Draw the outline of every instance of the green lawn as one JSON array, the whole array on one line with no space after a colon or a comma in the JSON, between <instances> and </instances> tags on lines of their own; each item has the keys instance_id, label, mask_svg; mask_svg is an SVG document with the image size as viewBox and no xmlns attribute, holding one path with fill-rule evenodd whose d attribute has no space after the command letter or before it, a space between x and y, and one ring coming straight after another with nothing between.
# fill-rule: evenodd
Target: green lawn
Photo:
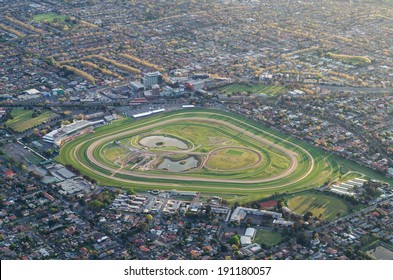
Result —
<instances>
[{"instance_id":1,"label":"green lawn","mask_svg":"<svg viewBox=\"0 0 393 280\"><path fill-rule=\"evenodd\" d=\"M232 84L219 89L222 92L230 95L236 93L249 92L253 94L260 94L262 93L267 95L271 95L273 96L281 93L285 93L286 89L286 88L282 86L278 86L256 85L236 84Z\"/></svg>"},{"instance_id":2,"label":"green lawn","mask_svg":"<svg viewBox=\"0 0 393 280\"><path fill-rule=\"evenodd\" d=\"M304 214L310 211L315 217L321 216L321 218L331 221L337 219L337 214L343 216L347 214L350 210L350 206L343 200L339 198L329 195L322 194L318 194L313 192L304 193L292 196L288 196L288 206L292 211L300 214Z\"/></svg>"},{"instance_id":3,"label":"green lawn","mask_svg":"<svg viewBox=\"0 0 393 280\"><path fill-rule=\"evenodd\" d=\"M226 152L227 154L237 156L241 156L245 153L242 151L232 149L228 149Z\"/></svg>"},{"instance_id":4,"label":"green lawn","mask_svg":"<svg viewBox=\"0 0 393 280\"><path fill-rule=\"evenodd\" d=\"M363 173L350 171L340 177L338 181L341 182L346 182L355 178L362 178L365 176L362 174Z\"/></svg>"},{"instance_id":5,"label":"green lawn","mask_svg":"<svg viewBox=\"0 0 393 280\"><path fill-rule=\"evenodd\" d=\"M14 131L20 133L39 125L48 120L55 115L54 113L48 110L44 110L41 114L34 118L32 118L33 110L25 110L22 108L16 108L11 111L11 115L13 118L8 120L6 123L7 126Z\"/></svg>"},{"instance_id":6,"label":"green lawn","mask_svg":"<svg viewBox=\"0 0 393 280\"><path fill-rule=\"evenodd\" d=\"M241 144L232 137L231 137L218 127L212 127L209 123L203 122L194 122L182 123L178 122L180 123L175 123L168 126L159 127L159 131L154 131L148 134L167 134L172 136L179 137L179 139L185 139L189 142L192 142L196 147L195 151L202 152L207 152L220 147L223 145L237 145L241 146Z\"/></svg>"},{"instance_id":7,"label":"green lawn","mask_svg":"<svg viewBox=\"0 0 393 280\"><path fill-rule=\"evenodd\" d=\"M260 244L264 244L267 246L273 246L281 242L282 238L282 236L279 232L266 230L258 230L255 236L254 242Z\"/></svg>"},{"instance_id":8,"label":"green lawn","mask_svg":"<svg viewBox=\"0 0 393 280\"><path fill-rule=\"evenodd\" d=\"M44 14L40 14L33 17L33 20L39 22L52 22L56 21L60 22L65 20L67 17L66 15L62 15L55 13L46 13Z\"/></svg>"},{"instance_id":9,"label":"green lawn","mask_svg":"<svg viewBox=\"0 0 393 280\"><path fill-rule=\"evenodd\" d=\"M114 161L123 159L129 152L129 150L123 147L119 146L110 146L108 145L107 147L106 145L102 151L102 156L108 159L108 160L112 162Z\"/></svg>"},{"instance_id":10,"label":"green lawn","mask_svg":"<svg viewBox=\"0 0 393 280\"><path fill-rule=\"evenodd\" d=\"M214 153L208 161L206 166L212 169L225 170L232 170L237 169L246 168L253 165L257 163L259 158L257 153L249 150L244 150L242 151L229 149L231 150L220 149L222 150L215 151ZM231 153L227 151L233 151Z\"/></svg>"}]
</instances>

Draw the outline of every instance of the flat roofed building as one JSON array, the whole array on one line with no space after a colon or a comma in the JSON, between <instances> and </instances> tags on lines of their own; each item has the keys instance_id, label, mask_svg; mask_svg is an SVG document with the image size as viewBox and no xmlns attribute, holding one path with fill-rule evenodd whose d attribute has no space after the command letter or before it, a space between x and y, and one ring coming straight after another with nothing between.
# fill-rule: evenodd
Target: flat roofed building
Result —
<instances>
[{"instance_id":1,"label":"flat roofed building","mask_svg":"<svg viewBox=\"0 0 393 280\"><path fill-rule=\"evenodd\" d=\"M130 85L131 90L134 94L138 94L138 93L142 96L144 89L144 84L140 83L142 82L136 81L132 81L134 82L130 82L129 87Z\"/></svg>"},{"instance_id":2,"label":"flat roofed building","mask_svg":"<svg viewBox=\"0 0 393 280\"><path fill-rule=\"evenodd\" d=\"M28 89L30 90L26 90L23 92L29 95L36 95L40 93L40 91L36 89Z\"/></svg>"},{"instance_id":3,"label":"flat roofed building","mask_svg":"<svg viewBox=\"0 0 393 280\"><path fill-rule=\"evenodd\" d=\"M291 227L295 224L294 223L293 221L288 221L281 219L276 219L278 220L274 220L273 223L274 225L278 225L284 227Z\"/></svg>"},{"instance_id":4,"label":"flat roofed building","mask_svg":"<svg viewBox=\"0 0 393 280\"><path fill-rule=\"evenodd\" d=\"M63 177L63 178L68 179L72 178L76 176L76 174L65 168L61 168L57 170L57 173Z\"/></svg>"},{"instance_id":5,"label":"flat roofed building","mask_svg":"<svg viewBox=\"0 0 393 280\"><path fill-rule=\"evenodd\" d=\"M250 227L251 228L247 228L245 234L243 235L250 237L252 239L255 237L256 231L255 229Z\"/></svg>"},{"instance_id":6,"label":"flat roofed building","mask_svg":"<svg viewBox=\"0 0 393 280\"><path fill-rule=\"evenodd\" d=\"M242 246L246 246L252 244L252 241L250 237L246 236L242 236L241 235L240 240Z\"/></svg>"},{"instance_id":7,"label":"flat roofed building","mask_svg":"<svg viewBox=\"0 0 393 280\"><path fill-rule=\"evenodd\" d=\"M153 85L161 85L163 81L162 76L162 74L158 71L155 72L147 73L144 75L143 81L144 87L146 89L151 89Z\"/></svg>"},{"instance_id":8,"label":"flat roofed building","mask_svg":"<svg viewBox=\"0 0 393 280\"><path fill-rule=\"evenodd\" d=\"M255 209L242 207L237 207L233 212L231 216L230 217L229 221L232 221L241 222L247 215L264 216L274 219L282 218L282 214L277 212L262 210Z\"/></svg>"}]
</instances>

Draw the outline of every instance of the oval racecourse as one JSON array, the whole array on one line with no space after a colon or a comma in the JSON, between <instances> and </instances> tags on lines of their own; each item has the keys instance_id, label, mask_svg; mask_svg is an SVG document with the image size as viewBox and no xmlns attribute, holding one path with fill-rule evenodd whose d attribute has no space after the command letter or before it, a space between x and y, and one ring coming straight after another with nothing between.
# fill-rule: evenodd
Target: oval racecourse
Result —
<instances>
[{"instance_id":1,"label":"oval racecourse","mask_svg":"<svg viewBox=\"0 0 393 280\"><path fill-rule=\"evenodd\" d=\"M159 188L198 191L223 195L235 200L240 198L268 196L275 193L290 192L316 187L336 176L339 171L338 163L330 159L329 154L249 120L231 113L213 110L194 109L174 111L139 120L124 118L109 125L96 128L94 133L84 135L64 145L61 149L58 160L65 165L69 164L78 169L84 174L96 180L100 185L130 188L138 190ZM177 172L172 172L157 168L165 158L179 165L186 164L189 158L198 159L198 166ZM172 139L176 145L160 142L154 143L148 147L141 145L140 140L145 139Z\"/></svg>"}]
</instances>

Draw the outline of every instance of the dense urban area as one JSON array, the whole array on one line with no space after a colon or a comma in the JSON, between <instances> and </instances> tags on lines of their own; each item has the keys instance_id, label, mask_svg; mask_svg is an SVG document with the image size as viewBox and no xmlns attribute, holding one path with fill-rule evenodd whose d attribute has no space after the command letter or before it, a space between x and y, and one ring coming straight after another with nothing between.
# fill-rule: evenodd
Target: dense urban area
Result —
<instances>
[{"instance_id":1,"label":"dense urban area","mask_svg":"<svg viewBox=\"0 0 393 280\"><path fill-rule=\"evenodd\" d=\"M0 0L0 259L54 259L65 260L152 259L156 260L261 259L393 259L393 2L380 0L274 0L164 0L158 1L136 0L70 0L20 1ZM60 154L65 145L128 119L139 121L154 116L195 110L209 110L233 115L312 147L321 155L336 162L334 176L317 186L310 185L296 191L278 191L249 198L239 195L170 188L108 185L76 166L61 163Z\"/></svg>"}]
</instances>

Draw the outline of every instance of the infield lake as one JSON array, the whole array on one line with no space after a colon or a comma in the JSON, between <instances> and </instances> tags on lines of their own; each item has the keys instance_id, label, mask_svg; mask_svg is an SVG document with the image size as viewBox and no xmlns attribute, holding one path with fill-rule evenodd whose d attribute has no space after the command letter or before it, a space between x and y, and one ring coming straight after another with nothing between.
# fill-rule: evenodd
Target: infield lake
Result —
<instances>
[{"instance_id":1,"label":"infield lake","mask_svg":"<svg viewBox=\"0 0 393 280\"><path fill-rule=\"evenodd\" d=\"M188 148L187 144L175 138L164 136L148 136L143 138L138 142L142 145L150 148L165 147L175 147L180 149L184 149L184 150Z\"/></svg>"},{"instance_id":2,"label":"infield lake","mask_svg":"<svg viewBox=\"0 0 393 280\"><path fill-rule=\"evenodd\" d=\"M169 159L165 158L162 163L158 166L158 169L171 171L172 172L180 172L188 170L197 167L199 162L195 157L189 157L189 158L179 161L173 161Z\"/></svg>"}]
</instances>

